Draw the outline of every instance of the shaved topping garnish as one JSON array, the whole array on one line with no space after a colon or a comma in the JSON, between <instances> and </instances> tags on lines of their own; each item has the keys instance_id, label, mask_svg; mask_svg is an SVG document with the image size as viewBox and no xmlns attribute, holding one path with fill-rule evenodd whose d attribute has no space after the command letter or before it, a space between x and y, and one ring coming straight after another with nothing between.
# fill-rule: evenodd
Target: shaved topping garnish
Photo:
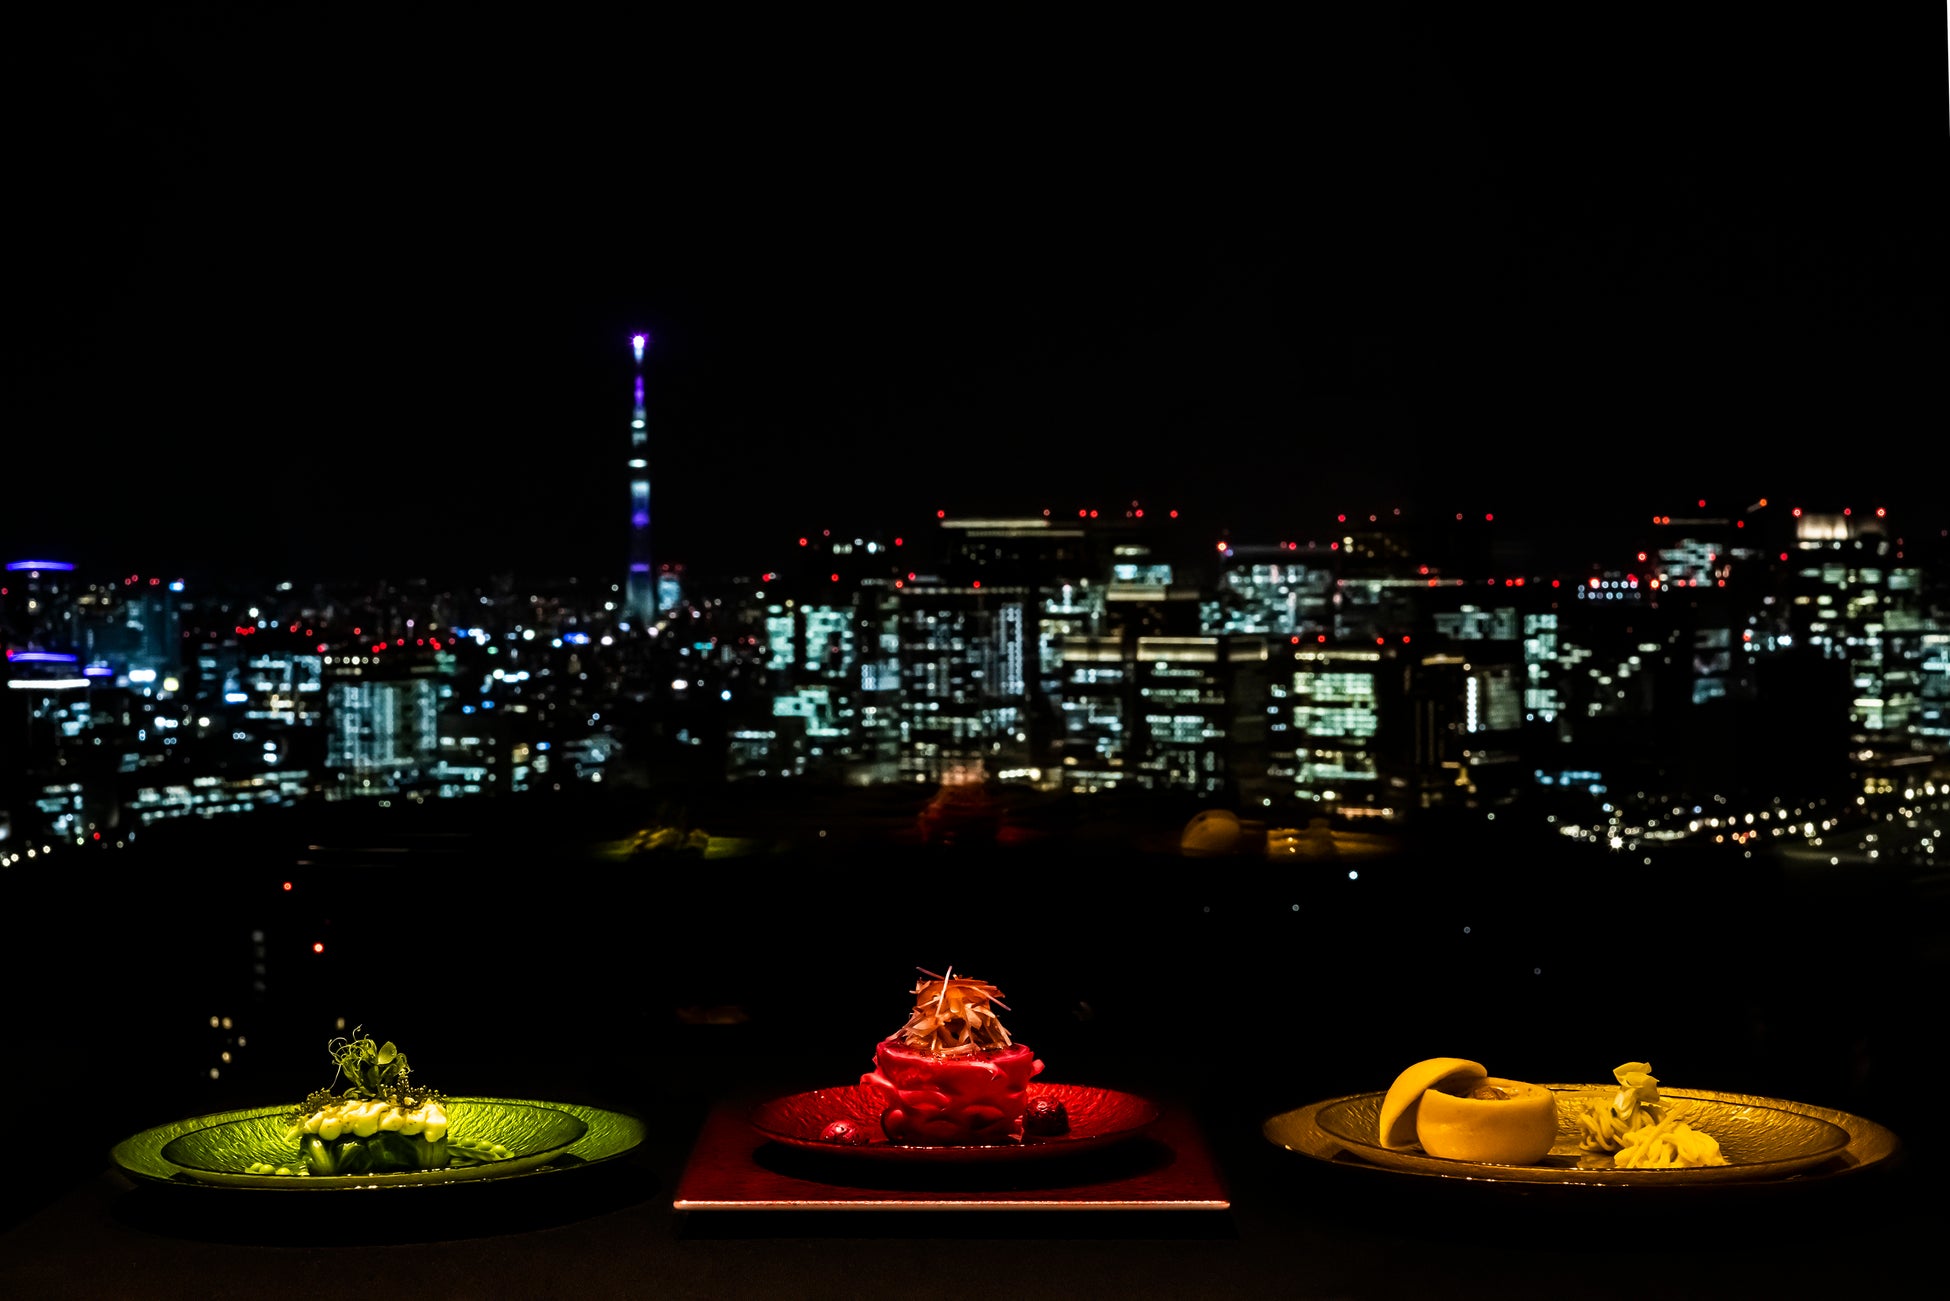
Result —
<instances>
[{"instance_id":1,"label":"shaved topping garnish","mask_svg":"<svg viewBox=\"0 0 1950 1301\"><path fill-rule=\"evenodd\" d=\"M918 982L913 992L915 1001L911 1016L895 1035L911 1048L927 1051L938 1057L956 1057L1012 1046L1013 1040L992 1009L1009 1010L997 988L987 982L955 976L951 965L944 977L917 967L929 979Z\"/></svg>"}]
</instances>

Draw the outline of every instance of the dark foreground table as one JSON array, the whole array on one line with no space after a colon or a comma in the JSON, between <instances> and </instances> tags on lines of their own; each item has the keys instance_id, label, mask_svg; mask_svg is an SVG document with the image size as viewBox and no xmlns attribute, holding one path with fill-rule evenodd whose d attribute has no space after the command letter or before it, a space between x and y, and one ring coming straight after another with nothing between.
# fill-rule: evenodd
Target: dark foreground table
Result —
<instances>
[{"instance_id":1,"label":"dark foreground table","mask_svg":"<svg viewBox=\"0 0 1950 1301\"><path fill-rule=\"evenodd\" d=\"M1506 853L1487 877L1441 861L1326 871L1169 860L823 861L592 869L524 848L514 859L447 854L410 865L431 880L520 880L483 915L498 923L452 944L400 945L387 917L328 916L333 873L266 855L185 909L182 871L17 879L12 917L88 916L92 942L8 949L5 986L30 995L5 1073L11 1206L0 1227L0 1298L554 1297L895 1298L994 1292L1003 1297L1708 1298L1938 1295L1944 1215L1941 991L1950 985L1950 892L1902 873L1661 870L1676 924L1624 932L1591 919L1592 866ZM903 1016L914 963L954 963L1008 989L1016 1033L1049 1063L1044 1079L1142 1094L1166 1108L1145 1161L1105 1160L1093 1187L1048 1208L944 1207L795 1209L710 1209L685 1178L702 1138L729 1145L725 1168L834 1188L850 1177L759 1154L726 1118L753 1101L853 1083ZM1314 1160L1266 1140L1266 1118L1333 1096L1382 1088L1411 1061L1458 1052L1516 1079L1589 1081L1646 1054L1667 1088L1730 1090L1842 1109L1892 1128L1908 1154L1847 1178L1654 1198L1598 1187L1588 1196L1386 1175ZM133 1186L106 1168L109 1146L145 1126L293 1097L314 1079L336 1016L399 1040L433 1082L456 1091L550 1099L641 1115L649 1137L634 1154L568 1174L367 1195ZM926 874L1014 890L952 935L921 933L887 908L883 886ZM1188 1174L1187 1134L1206 1145L1220 1197ZM263 994L251 994L258 932L269 951ZM52 1086L70 1107L59 1132L45 1126ZM208 1018L237 1016L234 1045ZM1094 1196L1118 1179L1135 1197Z\"/></svg>"},{"instance_id":2,"label":"dark foreground table","mask_svg":"<svg viewBox=\"0 0 1950 1301\"><path fill-rule=\"evenodd\" d=\"M1186 1173L1194 1184L1217 1171L1225 1208L677 1210L688 1180L695 1193L699 1149L745 1143L726 1118L742 1102L723 1100L662 1126L631 1156L562 1176L376 1194L268 1194L133 1184L112 1171L82 1183L0 1236L0 1295L19 1298L385 1296L408 1297L900 1297L998 1287L1011 1296L1534 1297L1936 1296L1943 1200L1930 1153L1904 1152L1848 1179L1716 1190L1670 1199L1466 1185L1351 1170L1303 1157L1234 1126L1204 1124L1172 1101L1160 1135L1213 1165ZM845 1176L773 1160L754 1141L743 1149L801 1181Z\"/></svg>"}]
</instances>

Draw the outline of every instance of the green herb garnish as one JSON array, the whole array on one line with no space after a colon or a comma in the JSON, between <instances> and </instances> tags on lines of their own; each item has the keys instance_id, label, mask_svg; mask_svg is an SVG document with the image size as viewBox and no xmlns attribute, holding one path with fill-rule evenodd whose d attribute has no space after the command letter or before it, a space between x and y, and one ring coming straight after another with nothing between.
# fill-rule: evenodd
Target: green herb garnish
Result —
<instances>
[{"instance_id":1,"label":"green herb garnish","mask_svg":"<svg viewBox=\"0 0 1950 1301\"><path fill-rule=\"evenodd\" d=\"M332 1086L310 1092L295 1113L300 1119L339 1102L380 1099L407 1111L431 1101L445 1103L440 1092L411 1086L408 1058L389 1040L382 1044L363 1034L363 1026L356 1027L351 1038L339 1037L330 1040L327 1047L336 1067L333 1086L342 1078L346 1082L343 1092L334 1094Z\"/></svg>"}]
</instances>

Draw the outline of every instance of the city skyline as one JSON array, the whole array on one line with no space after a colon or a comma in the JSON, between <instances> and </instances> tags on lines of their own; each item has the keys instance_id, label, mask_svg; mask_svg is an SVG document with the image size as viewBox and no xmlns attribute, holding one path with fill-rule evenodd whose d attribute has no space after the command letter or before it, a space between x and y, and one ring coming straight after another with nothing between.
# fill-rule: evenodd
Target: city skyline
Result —
<instances>
[{"instance_id":1,"label":"city skyline","mask_svg":"<svg viewBox=\"0 0 1950 1301\"><path fill-rule=\"evenodd\" d=\"M1738 517L1648 520L1637 551L1608 566L1554 569L1549 550L1507 546L1487 521L1454 520L1441 538L1394 521L1350 521L1332 542L1203 549L1168 518L945 519L891 543L804 535L784 571L723 583L679 581L655 626L643 627L618 588L293 587L247 594L87 572L49 559L8 561L4 585L8 662L18 805L52 817L58 838L143 821L333 799L415 800L597 783L618 757L637 783L673 763L691 777L841 776L848 785L945 781L970 763L1039 788L1091 793L1129 786L1364 810L1386 818L1457 801L1493 808L1523 791L1586 784L1616 822L1640 805L1841 790L1849 772L1880 797L1897 769L1931 771L1943 731L1943 546L1913 548L1878 514L1806 516L1777 504Z\"/></svg>"},{"instance_id":2,"label":"city skyline","mask_svg":"<svg viewBox=\"0 0 1950 1301\"><path fill-rule=\"evenodd\" d=\"M516 572L608 577L624 549L631 331L656 337L645 368L658 556L700 568L752 565L798 530L907 513L1174 504L1214 530L1278 532L1339 510L1483 508L1551 529L1580 514L1635 518L1704 496L1920 508L1944 332L1939 131L1919 156L1904 83L1850 72L1850 35L1824 31L1826 76L1799 79L1815 33L1690 29L1684 42L1557 16L1548 32L1371 13L1282 28L965 33L902 65L878 61L824 32L800 53L730 46L702 27L591 30L565 18L532 34L391 32L391 55L337 60L367 34L205 12L46 32L36 73L29 275L11 307L6 387L12 496L0 536L6 552L173 571L269 565L262 579Z\"/></svg>"}]
</instances>

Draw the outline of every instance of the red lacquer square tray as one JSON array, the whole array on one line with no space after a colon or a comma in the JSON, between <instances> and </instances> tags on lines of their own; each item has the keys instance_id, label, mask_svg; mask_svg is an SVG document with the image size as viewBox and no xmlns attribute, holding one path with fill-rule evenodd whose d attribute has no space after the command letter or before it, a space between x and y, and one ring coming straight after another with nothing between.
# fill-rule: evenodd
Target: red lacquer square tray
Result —
<instances>
[{"instance_id":1,"label":"red lacquer square tray","mask_svg":"<svg viewBox=\"0 0 1950 1301\"><path fill-rule=\"evenodd\" d=\"M1230 1209L1227 1191L1195 1119L1178 1107L1166 1105L1141 1135L1056 1160L986 1163L879 1161L829 1155L770 1139L753 1126L751 1105L725 1101L710 1110L677 1185L672 1207L679 1211L1117 1210L1216 1211Z\"/></svg>"}]
</instances>

